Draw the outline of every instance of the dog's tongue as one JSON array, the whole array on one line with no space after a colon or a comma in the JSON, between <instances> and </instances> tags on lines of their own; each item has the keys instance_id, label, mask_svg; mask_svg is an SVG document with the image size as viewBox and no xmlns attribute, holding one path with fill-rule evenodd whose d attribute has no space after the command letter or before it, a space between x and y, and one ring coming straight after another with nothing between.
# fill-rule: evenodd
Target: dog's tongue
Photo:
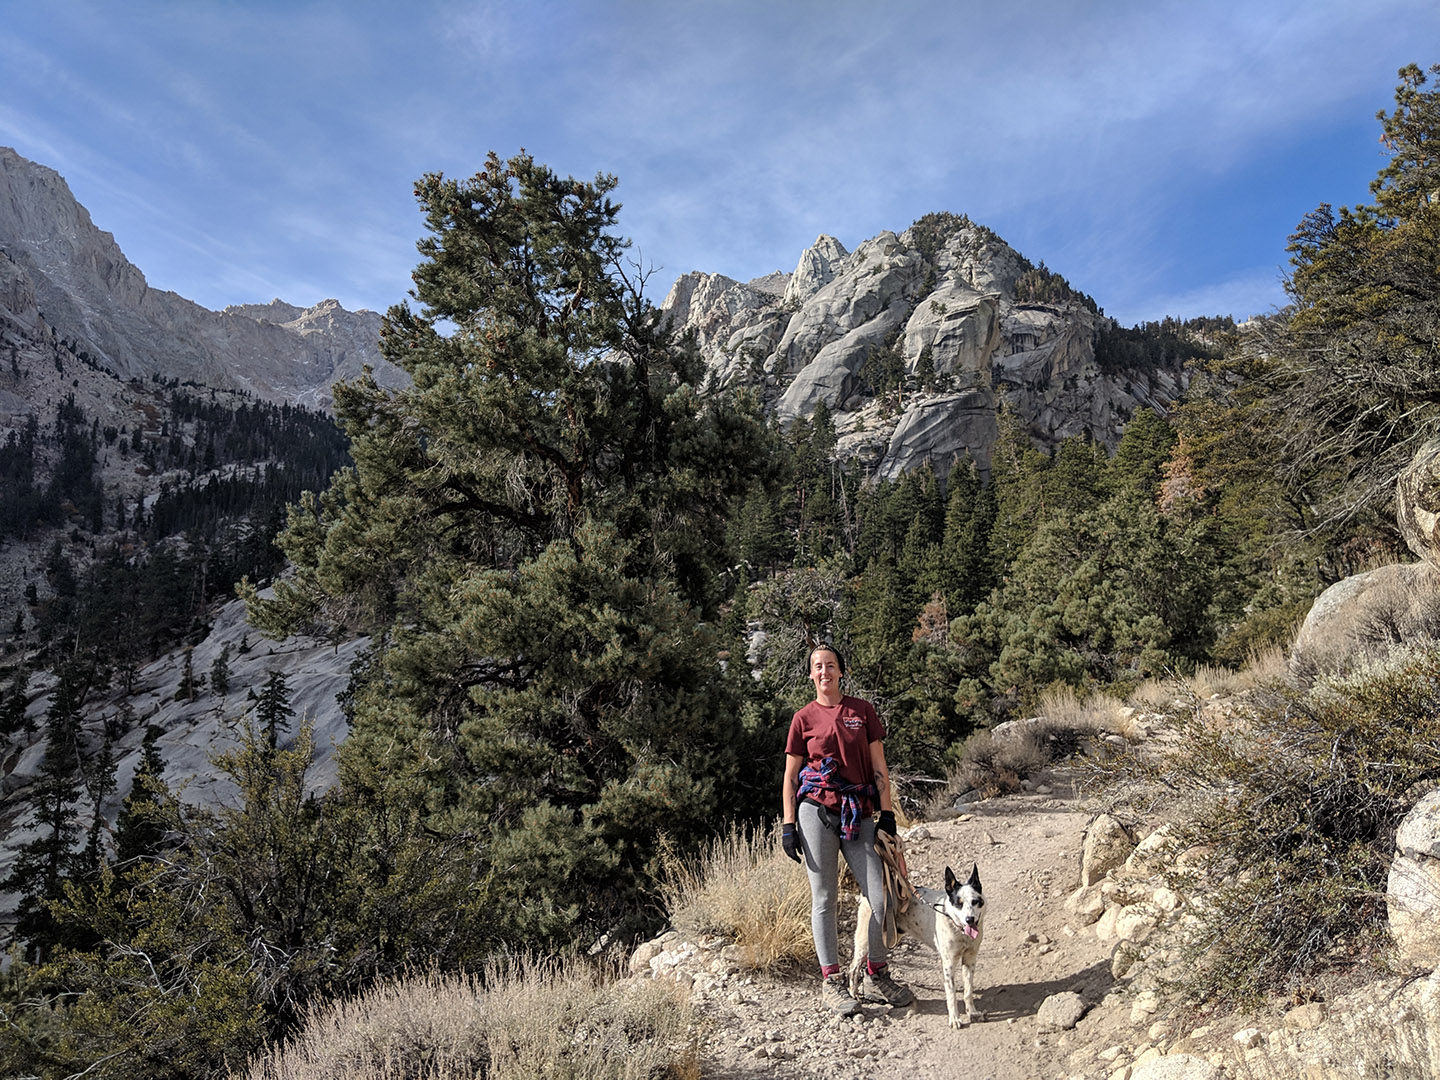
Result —
<instances>
[{"instance_id":1,"label":"dog's tongue","mask_svg":"<svg viewBox=\"0 0 1440 1080\"><path fill-rule=\"evenodd\" d=\"M966 924L963 928L964 933L971 938L978 938L979 934L978 929L972 925Z\"/></svg>"}]
</instances>

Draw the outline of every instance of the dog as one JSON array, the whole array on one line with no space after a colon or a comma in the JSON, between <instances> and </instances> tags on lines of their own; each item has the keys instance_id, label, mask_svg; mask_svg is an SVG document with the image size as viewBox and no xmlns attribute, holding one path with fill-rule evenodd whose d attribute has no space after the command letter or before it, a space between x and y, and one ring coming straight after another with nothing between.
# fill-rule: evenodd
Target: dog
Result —
<instances>
[{"instance_id":1,"label":"dog","mask_svg":"<svg viewBox=\"0 0 1440 1080\"><path fill-rule=\"evenodd\" d=\"M945 867L944 890L922 887L916 889L917 896L895 920L899 931L925 943L940 955L950 1028L958 1028L985 1017L974 1005L973 974L983 934L985 903L977 864L973 864L969 880L961 884L949 866ZM856 927L852 962L848 972L850 991L857 999L868 948L868 926L872 912L868 902L862 895ZM954 971L958 965L962 976L965 1019L959 1017Z\"/></svg>"}]
</instances>

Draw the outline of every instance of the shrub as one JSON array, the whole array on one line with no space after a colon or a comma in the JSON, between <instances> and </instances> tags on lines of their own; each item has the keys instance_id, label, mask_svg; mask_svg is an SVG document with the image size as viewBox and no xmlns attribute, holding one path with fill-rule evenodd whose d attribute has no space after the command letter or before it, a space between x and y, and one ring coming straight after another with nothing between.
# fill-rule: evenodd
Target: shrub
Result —
<instances>
[{"instance_id":1,"label":"shrub","mask_svg":"<svg viewBox=\"0 0 1440 1080\"><path fill-rule=\"evenodd\" d=\"M1177 718L1177 740L1149 765L1130 758L1124 771L1160 783L1174 801L1187 804L1182 839L1209 851L1192 871L1213 887L1180 941L1181 958L1171 990L1190 1001L1232 1006L1254 1003L1270 993L1311 994L1321 976L1379 952L1386 941L1384 897L1395 829L1419 792L1440 776L1440 654L1431 650L1383 670L1320 685L1306 697L1275 689L1257 700L1254 715L1245 722L1218 723L1198 707Z\"/></svg>"},{"instance_id":2,"label":"shrub","mask_svg":"<svg viewBox=\"0 0 1440 1080\"><path fill-rule=\"evenodd\" d=\"M811 896L806 874L783 855L776 828L749 832L735 828L726 836L718 838L695 859L682 859L670 848L664 854L661 892L675 928L695 934L716 934L729 938L746 951L751 967L770 970L788 961L813 961L814 950L810 922Z\"/></svg>"},{"instance_id":3,"label":"shrub","mask_svg":"<svg viewBox=\"0 0 1440 1080\"><path fill-rule=\"evenodd\" d=\"M607 982L581 964L515 959L490 966L482 977L418 975L383 984L355 998L312 1010L298 1037L254 1059L235 1080L459 1080L527 1080L539 1076L565 1077L569 1080L699 1080L697 1052L691 1034L692 1014L670 985L658 982Z\"/></svg>"},{"instance_id":4,"label":"shrub","mask_svg":"<svg viewBox=\"0 0 1440 1080\"><path fill-rule=\"evenodd\" d=\"M930 802L929 811L953 803L958 795L972 790L987 798L1021 791L1022 782L1042 770L1053 761L1092 751L1094 737L1123 729L1121 702L1107 694L1094 694L1082 699L1070 687L1057 683L1041 695L1040 717L1008 723L1001 728L977 732L961 743L942 792Z\"/></svg>"}]
</instances>

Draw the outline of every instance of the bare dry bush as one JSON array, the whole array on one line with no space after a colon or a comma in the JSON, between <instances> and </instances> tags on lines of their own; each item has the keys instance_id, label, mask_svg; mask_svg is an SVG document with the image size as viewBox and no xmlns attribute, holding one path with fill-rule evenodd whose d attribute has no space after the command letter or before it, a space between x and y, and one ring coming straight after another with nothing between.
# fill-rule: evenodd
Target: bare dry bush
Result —
<instances>
[{"instance_id":1,"label":"bare dry bush","mask_svg":"<svg viewBox=\"0 0 1440 1080\"><path fill-rule=\"evenodd\" d=\"M1077 754L1088 755L1094 752L1099 738L1111 733L1128 733L1124 702L1107 694L1093 694L1082 699L1070 687L1058 686L1045 691L1040 700L1040 716L1027 720L1010 722L997 729L975 732L962 745L944 786L924 807L929 816L955 801L957 796L974 790L983 799L1021 791L1023 782L1054 762Z\"/></svg>"},{"instance_id":2,"label":"bare dry bush","mask_svg":"<svg viewBox=\"0 0 1440 1080\"><path fill-rule=\"evenodd\" d=\"M933 814L939 807L953 803L957 796L974 790L984 799L1020 791L1022 781L1040 770L1052 760L1047 731L1042 723L1022 724L999 735L989 730L975 733L964 741L957 764L950 770L945 787L926 809Z\"/></svg>"},{"instance_id":3,"label":"bare dry bush","mask_svg":"<svg viewBox=\"0 0 1440 1080\"><path fill-rule=\"evenodd\" d=\"M489 966L483 977L422 975L387 983L352 999L329 1003L312 1011L297 1037L261 1055L232 1080L527 1080L542 1075L576 1080L699 1080L691 1010L669 984L654 981L608 982L582 964L516 959Z\"/></svg>"},{"instance_id":4,"label":"bare dry bush","mask_svg":"<svg viewBox=\"0 0 1440 1080\"><path fill-rule=\"evenodd\" d=\"M776 829L745 831L737 828L717 839L695 859L685 859L668 850L664 853L661 893L675 928L694 934L716 934L730 939L744 950L752 967L767 971L788 962L814 959L810 925L811 895L805 872L783 856Z\"/></svg>"},{"instance_id":5,"label":"bare dry bush","mask_svg":"<svg viewBox=\"0 0 1440 1080\"><path fill-rule=\"evenodd\" d=\"M1289 679L1288 646L1277 642L1250 652L1237 676L1239 690L1272 688L1286 683Z\"/></svg>"},{"instance_id":6,"label":"bare dry bush","mask_svg":"<svg viewBox=\"0 0 1440 1080\"><path fill-rule=\"evenodd\" d=\"M1216 665L1202 664L1192 673L1147 680L1139 685L1130 696L1130 704L1139 710L1169 714L1186 710L1217 695L1229 697L1255 690L1272 690L1289 685L1288 647L1280 644L1269 644L1249 653L1243 666L1236 670Z\"/></svg>"},{"instance_id":7,"label":"bare dry bush","mask_svg":"<svg viewBox=\"0 0 1440 1080\"><path fill-rule=\"evenodd\" d=\"M1046 691L1041 695L1039 711L1051 729L1068 729L1083 733L1092 733L1114 731L1121 723L1121 712L1125 704L1115 697L1102 693L1091 694L1082 699L1069 686L1057 686Z\"/></svg>"}]
</instances>

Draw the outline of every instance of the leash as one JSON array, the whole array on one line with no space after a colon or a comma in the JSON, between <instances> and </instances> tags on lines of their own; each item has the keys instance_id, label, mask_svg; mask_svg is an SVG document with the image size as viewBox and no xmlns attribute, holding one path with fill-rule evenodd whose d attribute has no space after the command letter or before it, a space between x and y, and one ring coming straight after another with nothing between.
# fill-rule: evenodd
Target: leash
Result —
<instances>
[{"instance_id":1,"label":"leash","mask_svg":"<svg viewBox=\"0 0 1440 1080\"><path fill-rule=\"evenodd\" d=\"M894 947L901 935L897 925L897 916L907 910L911 902L918 899L918 894L909 881L902 843L898 836L883 832L877 832L875 849L882 859L886 901L883 931L883 939L887 948Z\"/></svg>"}]
</instances>

